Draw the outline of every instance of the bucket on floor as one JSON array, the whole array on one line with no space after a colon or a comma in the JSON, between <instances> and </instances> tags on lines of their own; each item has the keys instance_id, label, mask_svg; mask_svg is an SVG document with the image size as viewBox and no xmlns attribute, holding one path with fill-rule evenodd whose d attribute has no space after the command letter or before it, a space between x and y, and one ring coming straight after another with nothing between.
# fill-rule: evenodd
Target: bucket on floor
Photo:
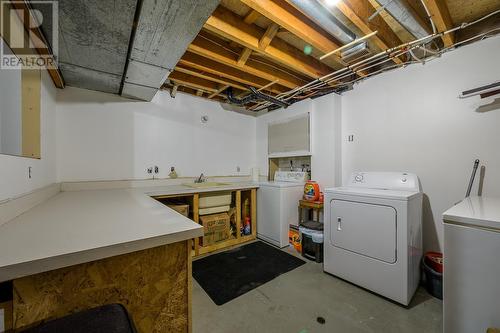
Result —
<instances>
[{"instance_id":1,"label":"bucket on floor","mask_svg":"<svg viewBox=\"0 0 500 333\"><path fill-rule=\"evenodd\" d=\"M435 270L431 266L431 262L425 255L422 261L422 263L425 276L425 286L427 291L433 296L439 299L443 300L443 284L442 280L443 274Z\"/></svg>"},{"instance_id":2,"label":"bucket on floor","mask_svg":"<svg viewBox=\"0 0 500 333\"><path fill-rule=\"evenodd\" d=\"M424 257L424 261L425 260L427 265L433 269L435 271L442 274L443 272L443 257L442 253L434 252L427 252Z\"/></svg>"}]
</instances>

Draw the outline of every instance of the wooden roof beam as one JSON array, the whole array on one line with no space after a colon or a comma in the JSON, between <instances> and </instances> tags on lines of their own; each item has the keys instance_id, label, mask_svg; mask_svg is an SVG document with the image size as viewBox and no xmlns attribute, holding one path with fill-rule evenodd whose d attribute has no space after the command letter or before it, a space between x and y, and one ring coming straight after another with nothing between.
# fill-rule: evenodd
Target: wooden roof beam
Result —
<instances>
[{"instance_id":1,"label":"wooden roof beam","mask_svg":"<svg viewBox=\"0 0 500 333\"><path fill-rule=\"evenodd\" d=\"M369 18L375 11L375 10L368 0L344 0L337 3L337 8L357 27L366 35L373 33L375 31L379 32L371 38L374 42L382 51L399 45L402 43L399 38L385 21L383 18L378 15L369 20ZM402 63L401 59L395 57L393 61L399 64ZM325 3L325 8L329 8Z\"/></svg>"},{"instance_id":2,"label":"wooden roof beam","mask_svg":"<svg viewBox=\"0 0 500 333\"><path fill-rule=\"evenodd\" d=\"M244 22L242 18L223 7L218 7L207 21L204 27L210 31L240 44L253 50L261 53L267 57L292 69L313 78L318 78L331 72L331 69L314 58L306 55L300 50L278 39L274 39L266 49L265 51L259 50L259 41L263 33L262 29L254 25L249 25Z\"/></svg>"},{"instance_id":3,"label":"wooden roof beam","mask_svg":"<svg viewBox=\"0 0 500 333\"><path fill-rule=\"evenodd\" d=\"M265 51L273 39L276 35L279 29L279 25L275 24L276 23L271 23L268 27L265 32L262 36L259 41L258 46L260 50Z\"/></svg>"},{"instance_id":4,"label":"wooden roof beam","mask_svg":"<svg viewBox=\"0 0 500 333\"><path fill-rule=\"evenodd\" d=\"M225 65L191 52L187 51L177 64L194 69L219 76L219 77L229 79L227 82L236 81L245 86L253 86L259 88L261 88L267 85L270 81L248 73L241 69L237 69L233 67ZM274 85L273 88L269 87L265 89L277 94L290 90L287 87ZM278 78L277 82L279 82Z\"/></svg>"},{"instance_id":5,"label":"wooden roof beam","mask_svg":"<svg viewBox=\"0 0 500 333\"><path fill-rule=\"evenodd\" d=\"M256 76L260 77L269 81L274 81L279 78L280 85L286 86L288 88L293 89L306 83L306 82L290 74L275 69L275 67L267 65L261 62L254 61L249 58L243 67L238 66L237 61L238 56L232 52L221 46L211 42L199 34L189 46L188 50L211 60L239 69Z\"/></svg>"},{"instance_id":6,"label":"wooden roof beam","mask_svg":"<svg viewBox=\"0 0 500 333\"><path fill-rule=\"evenodd\" d=\"M220 89L220 85L212 81L211 81L197 77L192 76L181 72L173 71L169 76L170 81L172 81L177 84L189 87L196 90L202 90L213 93Z\"/></svg>"},{"instance_id":7,"label":"wooden roof beam","mask_svg":"<svg viewBox=\"0 0 500 333\"><path fill-rule=\"evenodd\" d=\"M223 86L217 91L208 96L208 99L211 99L220 94L228 88L229 88L229 85L224 85L226 86Z\"/></svg>"},{"instance_id":8,"label":"wooden roof beam","mask_svg":"<svg viewBox=\"0 0 500 333\"><path fill-rule=\"evenodd\" d=\"M240 67L242 67L246 62L250 56L252 52L253 51L249 48L245 48L239 56L237 61L237 65Z\"/></svg>"},{"instance_id":9,"label":"wooden roof beam","mask_svg":"<svg viewBox=\"0 0 500 333\"><path fill-rule=\"evenodd\" d=\"M260 17L260 13L258 11L251 9L246 16L245 15L244 22L247 24L252 24Z\"/></svg>"},{"instance_id":10,"label":"wooden roof beam","mask_svg":"<svg viewBox=\"0 0 500 333\"><path fill-rule=\"evenodd\" d=\"M264 16L276 23L310 45L322 52L327 53L341 46L325 31L320 28L304 14L299 11L285 0L240 0L248 6L258 11ZM342 63L340 59L336 56L337 62Z\"/></svg>"},{"instance_id":11,"label":"wooden roof beam","mask_svg":"<svg viewBox=\"0 0 500 333\"><path fill-rule=\"evenodd\" d=\"M175 71L187 74L201 78L224 85L228 85L242 90L248 90L248 88L234 81L220 76L190 68L185 66L181 64L179 64L175 67Z\"/></svg>"},{"instance_id":12,"label":"wooden roof beam","mask_svg":"<svg viewBox=\"0 0 500 333\"><path fill-rule=\"evenodd\" d=\"M453 28L452 20L447 6L445 0L424 0L425 5L427 8L436 27L438 32L443 32ZM449 47L455 43L455 39L453 33L449 33L442 36L445 47Z\"/></svg>"}]
</instances>

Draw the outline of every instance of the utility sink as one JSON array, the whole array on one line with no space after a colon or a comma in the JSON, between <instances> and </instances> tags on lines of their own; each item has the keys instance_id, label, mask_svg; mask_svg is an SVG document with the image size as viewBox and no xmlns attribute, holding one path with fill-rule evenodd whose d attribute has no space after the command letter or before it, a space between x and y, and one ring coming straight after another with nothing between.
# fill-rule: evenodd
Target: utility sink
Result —
<instances>
[{"instance_id":1,"label":"utility sink","mask_svg":"<svg viewBox=\"0 0 500 333\"><path fill-rule=\"evenodd\" d=\"M200 183L186 183L182 185L193 188L204 188L215 187L231 185L229 183L213 182L204 182Z\"/></svg>"}]
</instances>

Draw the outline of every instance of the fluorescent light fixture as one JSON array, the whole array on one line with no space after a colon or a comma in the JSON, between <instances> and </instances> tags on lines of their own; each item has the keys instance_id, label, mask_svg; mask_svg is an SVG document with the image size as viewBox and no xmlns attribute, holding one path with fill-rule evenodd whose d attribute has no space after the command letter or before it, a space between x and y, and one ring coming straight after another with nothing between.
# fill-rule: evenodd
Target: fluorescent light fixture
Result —
<instances>
[{"instance_id":1,"label":"fluorescent light fixture","mask_svg":"<svg viewBox=\"0 0 500 333\"><path fill-rule=\"evenodd\" d=\"M341 0L325 0L325 3L329 6L333 6L337 5L340 1Z\"/></svg>"}]
</instances>

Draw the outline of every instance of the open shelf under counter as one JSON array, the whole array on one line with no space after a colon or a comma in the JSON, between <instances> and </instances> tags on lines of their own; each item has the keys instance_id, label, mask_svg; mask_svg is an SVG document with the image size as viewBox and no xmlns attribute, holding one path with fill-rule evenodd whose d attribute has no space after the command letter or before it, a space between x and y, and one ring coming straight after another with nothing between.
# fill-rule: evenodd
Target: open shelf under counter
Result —
<instances>
[{"instance_id":1,"label":"open shelf under counter","mask_svg":"<svg viewBox=\"0 0 500 333\"><path fill-rule=\"evenodd\" d=\"M162 195L154 196L154 198L160 201L167 199L178 199L189 205L189 218L200 224L199 206L200 196L206 193L231 193L232 197L231 207L235 208L235 213L236 217L235 221L236 235L232 235L227 239L208 245L202 247L202 237L197 238L192 240L192 253L193 257L197 257L203 255L216 251L252 241L256 239L257 215L257 200L256 195L257 187L242 188L234 189L223 189L214 187L209 191L196 192ZM250 225L251 233L248 235L240 235L240 229L246 216L250 217Z\"/></svg>"}]
</instances>

